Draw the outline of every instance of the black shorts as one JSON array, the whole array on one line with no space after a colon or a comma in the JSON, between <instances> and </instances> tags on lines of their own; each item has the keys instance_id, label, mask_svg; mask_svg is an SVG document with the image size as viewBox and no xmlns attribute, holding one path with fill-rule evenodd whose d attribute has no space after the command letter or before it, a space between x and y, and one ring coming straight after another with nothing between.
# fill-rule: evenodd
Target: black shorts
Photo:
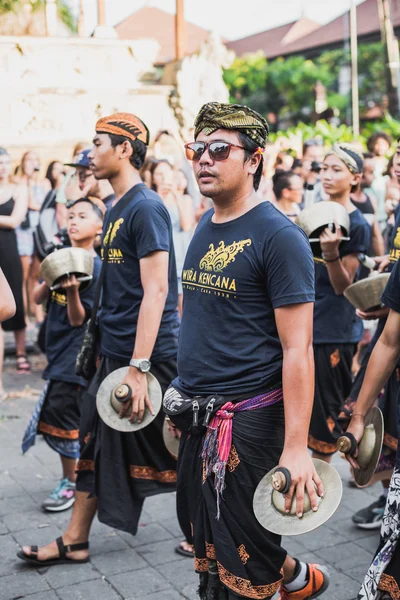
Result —
<instances>
[{"instance_id":1,"label":"black shorts","mask_svg":"<svg viewBox=\"0 0 400 600\"><path fill-rule=\"evenodd\" d=\"M321 454L330 455L336 452L336 443L343 431L339 418L344 406L345 400L349 395L352 385L352 361L357 348L356 344L315 344L314 349L315 371L315 394L308 441L309 448Z\"/></svg>"},{"instance_id":2,"label":"black shorts","mask_svg":"<svg viewBox=\"0 0 400 600\"><path fill-rule=\"evenodd\" d=\"M60 381L51 380L49 386L41 413L38 428L38 433L47 434L65 440L78 440L79 435L81 389L79 384Z\"/></svg>"}]
</instances>

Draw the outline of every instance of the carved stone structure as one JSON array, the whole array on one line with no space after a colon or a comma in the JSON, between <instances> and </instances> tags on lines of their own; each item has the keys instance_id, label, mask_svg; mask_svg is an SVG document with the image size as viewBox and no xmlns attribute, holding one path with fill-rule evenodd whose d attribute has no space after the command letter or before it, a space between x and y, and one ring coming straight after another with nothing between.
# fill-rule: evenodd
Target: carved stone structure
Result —
<instances>
[{"instance_id":1,"label":"carved stone structure","mask_svg":"<svg viewBox=\"0 0 400 600\"><path fill-rule=\"evenodd\" d=\"M153 135L160 129L178 130L173 112L168 103L171 87L163 85L148 85L142 82L143 75L153 69L153 62L159 46L154 40L127 41L96 39L66 38L0 37L0 79L2 83L2 93L0 97L1 130L0 145L8 147L16 159L22 151L31 148L40 149L43 161L53 158L69 159L73 145L79 140L92 140L95 122L100 117L118 110L136 112L146 121Z\"/></svg>"},{"instance_id":2,"label":"carved stone structure","mask_svg":"<svg viewBox=\"0 0 400 600\"><path fill-rule=\"evenodd\" d=\"M201 46L198 53L185 57L183 60L166 65L163 82L174 86L170 101L180 126L180 132L184 140L189 138L196 114L203 104L210 101L229 102L229 95L228 90L223 80L223 68L228 68L232 63L235 57L234 52L228 50L217 33L211 33L207 39Z\"/></svg>"}]
</instances>

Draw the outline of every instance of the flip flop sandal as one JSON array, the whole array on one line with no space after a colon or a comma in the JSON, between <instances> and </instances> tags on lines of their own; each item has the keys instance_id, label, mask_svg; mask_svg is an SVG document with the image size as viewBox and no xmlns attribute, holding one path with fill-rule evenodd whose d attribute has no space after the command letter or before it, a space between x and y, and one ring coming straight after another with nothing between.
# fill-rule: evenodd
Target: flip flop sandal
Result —
<instances>
[{"instance_id":1,"label":"flip flop sandal","mask_svg":"<svg viewBox=\"0 0 400 600\"><path fill-rule=\"evenodd\" d=\"M17 552L17 556L21 559L34 566L39 567L50 566L60 564L80 564L89 562L89 557L82 559L72 559L67 557L65 553L81 550L89 549L89 542L74 544L65 546L61 537L56 539L60 557L43 560L39 560L37 557L38 553L38 546L34 545L30 547L31 553L28 555L21 550Z\"/></svg>"},{"instance_id":2,"label":"flip flop sandal","mask_svg":"<svg viewBox=\"0 0 400 600\"><path fill-rule=\"evenodd\" d=\"M18 354L17 356L16 354L17 364L17 372L21 374L22 373L30 373L31 371L31 365L27 357L27 355L23 354Z\"/></svg>"},{"instance_id":3,"label":"flip flop sandal","mask_svg":"<svg viewBox=\"0 0 400 600\"><path fill-rule=\"evenodd\" d=\"M195 555L194 550L186 550L181 546L181 542L179 545L175 547L175 552L180 555L191 558L194 558Z\"/></svg>"}]
</instances>

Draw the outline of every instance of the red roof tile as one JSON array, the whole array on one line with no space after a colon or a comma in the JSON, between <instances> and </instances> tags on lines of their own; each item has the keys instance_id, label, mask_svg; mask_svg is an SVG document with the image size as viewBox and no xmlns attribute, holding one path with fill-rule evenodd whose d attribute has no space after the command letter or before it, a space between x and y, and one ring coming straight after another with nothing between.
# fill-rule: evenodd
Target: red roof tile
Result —
<instances>
[{"instance_id":1,"label":"red roof tile","mask_svg":"<svg viewBox=\"0 0 400 600\"><path fill-rule=\"evenodd\" d=\"M157 8L153 7L144 7L126 18L115 26L119 38L131 40L138 39L156 39L160 45L160 50L157 59L157 63L164 64L175 58L175 16ZM186 21L186 54L191 54L197 51L200 45L209 35L209 31Z\"/></svg>"}]
</instances>

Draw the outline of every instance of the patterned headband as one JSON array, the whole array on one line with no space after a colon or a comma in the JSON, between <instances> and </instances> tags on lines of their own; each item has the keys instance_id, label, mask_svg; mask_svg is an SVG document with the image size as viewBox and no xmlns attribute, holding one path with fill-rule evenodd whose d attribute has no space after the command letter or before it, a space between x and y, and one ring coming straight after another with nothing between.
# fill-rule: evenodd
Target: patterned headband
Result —
<instances>
[{"instance_id":1,"label":"patterned headband","mask_svg":"<svg viewBox=\"0 0 400 600\"><path fill-rule=\"evenodd\" d=\"M341 144L335 143L332 148L327 154L326 156L335 155L344 163L351 173L356 174L361 174L363 170L363 159L362 155L357 152L353 147L347 144Z\"/></svg>"},{"instance_id":2,"label":"patterned headband","mask_svg":"<svg viewBox=\"0 0 400 600\"><path fill-rule=\"evenodd\" d=\"M232 104L224 104L216 102L212 102L204 104L197 116L195 122L195 139L202 130L207 136L219 129L224 129L240 131L252 139L260 148L265 148L268 137L269 131L268 123L262 115L244 105Z\"/></svg>"},{"instance_id":3,"label":"patterned headband","mask_svg":"<svg viewBox=\"0 0 400 600\"><path fill-rule=\"evenodd\" d=\"M96 133L105 133L118 135L126 137L134 142L137 138L138 139L148 146L149 142L149 131L145 124L140 119L134 115L129 113L114 113L116 114L99 119L96 125Z\"/></svg>"}]
</instances>

